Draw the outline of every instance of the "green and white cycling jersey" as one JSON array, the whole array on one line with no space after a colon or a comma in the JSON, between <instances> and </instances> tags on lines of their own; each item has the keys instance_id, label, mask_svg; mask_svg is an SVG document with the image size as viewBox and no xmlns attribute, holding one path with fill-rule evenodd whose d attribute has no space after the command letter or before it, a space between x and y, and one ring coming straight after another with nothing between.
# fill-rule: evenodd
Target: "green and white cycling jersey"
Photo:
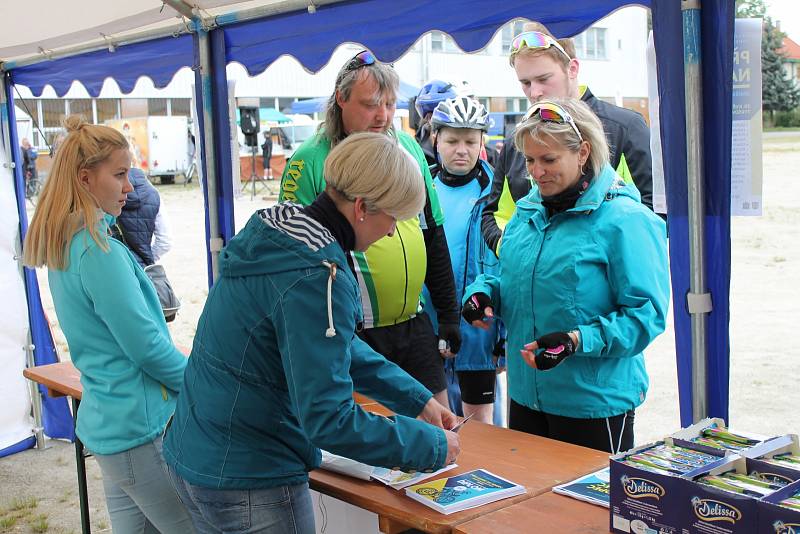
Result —
<instances>
[{"instance_id":1,"label":"green and white cycling jersey","mask_svg":"<svg viewBox=\"0 0 800 534\"><path fill-rule=\"evenodd\" d=\"M401 323L414 317L420 310L420 296L427 269L427 255L423 233L424 229L443 225L444 218L426 161L422 150L411 136L400 130L389 134L396 136L401 147L411 154L419 164L426 186L427 196L425 208L416 218L398 222L396 232L390 237L385 237L372 244L366 252L350 252L350 259L357 280L360 286L365 328L378 327ZM330 151L330 141L319 133L303 143L287 163L282 176L279 199L309 205L324 190L326 183L323 175L324 161Z\"/></svg>"}]
</instances>

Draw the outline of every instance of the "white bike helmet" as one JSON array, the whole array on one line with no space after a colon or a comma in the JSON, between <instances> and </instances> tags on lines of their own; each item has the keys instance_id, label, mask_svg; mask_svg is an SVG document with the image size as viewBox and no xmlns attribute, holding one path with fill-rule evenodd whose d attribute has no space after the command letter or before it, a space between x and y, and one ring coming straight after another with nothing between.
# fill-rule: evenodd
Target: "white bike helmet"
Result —
<instances>
[{"instance_id":1,"label":"white bike helmet","mask_svg":"<svg viewBox=\"0 0 800 534\"><path fill-rule=\"evenodd\" d=\"M460 128L481 130L485 132L489 130L489 118L487 110L480 102L473 98L464 96L449 99L439 103L434 110L431 118L432 130L437 131L443 127Z\"/></svg>"}]
</instances>

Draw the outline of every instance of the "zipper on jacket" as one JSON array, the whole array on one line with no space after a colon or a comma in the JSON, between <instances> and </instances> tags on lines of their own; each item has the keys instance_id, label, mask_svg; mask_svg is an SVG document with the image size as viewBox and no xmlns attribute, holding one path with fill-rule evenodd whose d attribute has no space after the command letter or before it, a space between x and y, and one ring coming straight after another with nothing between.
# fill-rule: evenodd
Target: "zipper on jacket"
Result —
<instances>
[{"instance_id":1,"label":"zipper on jacket","mask_svg":"<svg viewBox=\"0 0 800 534\"><path fill-rule=\"evenodd\" d=\"M403 255L404 265L404 270L405 276L403 298L403 304L400 317L404 317L406 314L407 301L408 281L409 276L408 273L408 264L406 251L400 228L396 227L397 234L400 241ZM395 325L399 317L395 319Z\"/></svg>"}]
</instances>

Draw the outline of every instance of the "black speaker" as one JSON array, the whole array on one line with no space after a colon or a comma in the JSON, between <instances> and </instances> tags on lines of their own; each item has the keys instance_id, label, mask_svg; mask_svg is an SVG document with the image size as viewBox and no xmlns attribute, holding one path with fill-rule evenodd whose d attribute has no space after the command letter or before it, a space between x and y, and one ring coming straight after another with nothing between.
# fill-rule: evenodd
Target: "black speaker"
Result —
<instances>
[{"instance_id":1,"label":"black speaker","mask_svg":"<svg viewBox=\"0 0 800 534\"><path fill-rule=\"evenodd\" d=\"M245 142L247 146L253 147L258 146L258 141L257 137L260 129L260 123L259 108L255 107L239 107L240 117L240 127L242 132L245 136Z\"/></svg>"}]
</instances>

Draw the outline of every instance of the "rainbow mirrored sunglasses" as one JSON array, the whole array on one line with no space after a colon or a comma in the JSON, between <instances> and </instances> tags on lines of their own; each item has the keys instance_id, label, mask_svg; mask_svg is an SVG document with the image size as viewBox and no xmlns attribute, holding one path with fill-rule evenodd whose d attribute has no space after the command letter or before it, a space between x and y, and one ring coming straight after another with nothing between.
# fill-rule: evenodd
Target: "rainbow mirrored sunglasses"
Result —
<instances>
[{"instance_id":1,"label":"rainbow mirrored sunglasses","mask_svg":"<svg viewBox=\"0 0 800 534\"><path fill-rule=\"evenodd\" d=\"M363 67L375 64L377 60L373 53L367 50L363 50L354 56L345 66L341 71L338 77L339 81L347 74Z\"/></svg>"},{"instance_id":2,"label":"rainbow mirrored sunglasses","mask_svg":"<svg viewBox=\"0 0 800 534\"><path fill-rule=\"evenodd\" d=\"M523 121L526 121L535 115L539 115L540 119L546 122L553 122L559 124L567 124L572 127L581 142L584 140L572 116L562 107L554 102L546 101L541 101L531 106L524 117Z\"/></svg>"},{"instance_id":3,"label":"rainbow mirrored sunglasses","mask_svg":"<svg viewBox=\"0 0 800 534\"><path fill-rule=\"evenodd\" d=\"M568 60L572 59L560 44L554 39L548 35L537 31L527 31L516 36L512 41L510 51L512 56L524 48L531 49L546 49L553 47L560 51Z\"/></svg>"}]
</instances>

